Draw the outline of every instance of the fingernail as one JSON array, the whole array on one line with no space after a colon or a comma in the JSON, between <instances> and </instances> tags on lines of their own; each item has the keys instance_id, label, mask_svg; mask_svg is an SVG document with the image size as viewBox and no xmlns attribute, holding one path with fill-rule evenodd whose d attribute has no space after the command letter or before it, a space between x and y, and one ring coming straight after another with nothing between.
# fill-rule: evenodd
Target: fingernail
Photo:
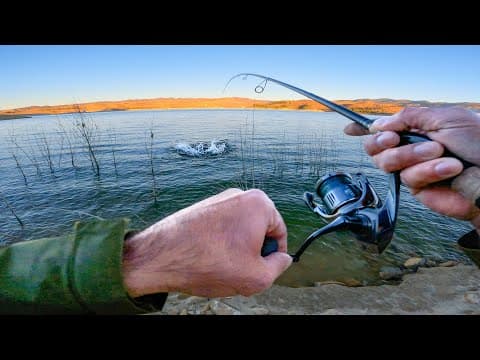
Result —
<instances>
[{"instance_id":1,"label":"fingernail","mask_svg":"<svg viewBox=\"0 0 480 360\"><path fill-rule=\"evenodd\" d=\"M459 166L458 166L457 162L443 161L436 165L435 168L436 173L441 176L452 176L456 174L459 170Z\"/></svg>"},{"instance_id":2,"label":"fingernail","mask_svg":"<svg viewBox=\"0 0 480 360\"><path fill-rule=\"evenodd\" d=\"M395 143L394 139L395 140L393 135L389 133L382 133L376 138L376 142L379 146L384 147L388 147L396 144Z\"/></svg>"},{"instance_id":3,"label":"fingernail","mask_svg":"<svg viewBox=\"0 0 480 360\"><path fill-rule=\"evenodd\" d=\"M429 141L430 142L421 143L415 146L413 150L415 154L416 154L424 158L430 158L438 154L439 156L439 148L437 144Z\"/></svg>"}]
</instances>

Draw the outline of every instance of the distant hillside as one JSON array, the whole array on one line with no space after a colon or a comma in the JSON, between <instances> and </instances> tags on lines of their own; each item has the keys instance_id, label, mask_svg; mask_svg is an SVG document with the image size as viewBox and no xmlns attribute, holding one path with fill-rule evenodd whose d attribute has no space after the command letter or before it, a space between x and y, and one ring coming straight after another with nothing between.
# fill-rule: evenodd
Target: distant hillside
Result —
<instances>
[{"instance_id":1,"label":"distant hillside","mask_svg":"<svg viewBox=\"0 0 480 360\"><path fill-rule=\"evenodd\" d=\"M0 119L5 118L45 114L58 114L80 112L118 111L127 110L168 109L181 109L190 108L194 109L215 108L252 108L286 110L297 110L328 111L327 108L311 100L283 100L279 101L263 100L255 100L247 98L229 97L225 98L161 98L94 102L78 104L70 104L51 106L34 106L5 110L0 110ZM408 106L435 106L458 105L480 112L480 103L436 103L425 101L382 99L358 99L356 100L338 100L334 101L357 112L369 114L393 114Z\"/></svg>"}]
</instances>

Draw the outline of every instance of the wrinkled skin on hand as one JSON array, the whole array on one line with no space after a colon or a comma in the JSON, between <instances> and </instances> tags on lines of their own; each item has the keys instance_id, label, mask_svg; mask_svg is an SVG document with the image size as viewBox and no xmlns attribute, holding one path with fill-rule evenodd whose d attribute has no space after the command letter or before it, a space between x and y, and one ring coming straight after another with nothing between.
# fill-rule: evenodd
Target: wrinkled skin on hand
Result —
<instances>
[{"instance_id":1,"label":"wrinkled skin on hand","mask_svg":"<svg viewBox=\"0 0 480 360\"><path fill-rule=\"evenodd\" d=\"M448 187L435 185L436 182L456 176L463 171L463 165L456 158L441 157L444 147L461 158L480 166L480 116L472 111L457 107L447 108L407 108L396 114L379 118L371 125L370 132L379 131L372 135L368 136L364 144L365 149L378 167L387 172L400 170L401 181L410 188L412 194L421 202L438 213L464 220L470 220L479 230L480 226L480 216L479 209L457 192ZM410 131L426 135L431 138L432 142L413 144L397 147L400 140L397 131ZM346 126L345 133L352 136L367 135L368 131L353 123Z\"/></svg>"},{"instance_id":2,"label":"wrinkled skin on hand","mask_svg":"<svg viewBox=\"0 0 480 360\"><path fill-rule=\"evenodd\" d=\"M262 291L270 287L276 278L291 265L292 259L287 253L287 230L282 217L266 194L256 189L245 191L238 189L230 189L177 212L167 217L127 240L125 245L124 260L124 280L127 291L133 297L155 293L176 291L204 297L222 297L240 294L246 296ZM260 255L265 236L273 237L278 243L278 251L266 257Z\"/></svg>"}]
</instances>

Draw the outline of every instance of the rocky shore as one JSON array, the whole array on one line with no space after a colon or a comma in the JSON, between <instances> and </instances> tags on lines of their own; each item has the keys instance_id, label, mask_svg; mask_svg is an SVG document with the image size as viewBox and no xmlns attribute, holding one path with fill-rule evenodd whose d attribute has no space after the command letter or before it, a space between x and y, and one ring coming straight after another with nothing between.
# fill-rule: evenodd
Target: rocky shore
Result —
<instances>
[{"instance_id":1,"label":"rocky shore","mask_svg":"<svg viewBox=\"0 0 480 360\"><path fill-rule=\"evenodd\" d=\"M211 299L175 293L170 294L163 310L151 315L320 315L349 315L406 314L480 314L480 270L474 265L459 264L452 262L433 263L421 258L411 258L398 268L384 268L379 275L386 280L386 284L375 286L360 286L360 284L346 284L338 282L317 283L315 287L293 288L275 285L262 293L249 297L237 296L225 298Z\"/></svg>"}]
</instances>

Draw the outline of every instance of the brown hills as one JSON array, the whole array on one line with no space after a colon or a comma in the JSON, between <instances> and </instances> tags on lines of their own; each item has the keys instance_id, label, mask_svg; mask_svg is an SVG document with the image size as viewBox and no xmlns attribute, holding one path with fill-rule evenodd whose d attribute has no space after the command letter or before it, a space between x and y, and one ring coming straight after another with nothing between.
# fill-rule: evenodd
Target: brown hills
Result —
<instances>
[{"instance_id":1,"label":"brown hills","mask_svg":"<svg viewBox=\"0 0 480 360\"><path fill-rule=\"evenodd\" d=\"M311 100L283 100L279 101L263 100L235 97L227 97L225 98L163 98L92 102L79 104L70 104L50 106L32 106L14 109L0 110L0 119L21 117L44 114L59 114L79 112L119 111L126 110L171 109L208 109L221 108L225 109L232 108L242 109L247 108L287 110L329 111L326 107ZM358 99L356 100L342 100L334 101L357 112L369 114L392 114L407 106L435 106L458 105L480 112L480 103L438 103L423 101L380 99Z\"/></svg>"}]
</instances>

